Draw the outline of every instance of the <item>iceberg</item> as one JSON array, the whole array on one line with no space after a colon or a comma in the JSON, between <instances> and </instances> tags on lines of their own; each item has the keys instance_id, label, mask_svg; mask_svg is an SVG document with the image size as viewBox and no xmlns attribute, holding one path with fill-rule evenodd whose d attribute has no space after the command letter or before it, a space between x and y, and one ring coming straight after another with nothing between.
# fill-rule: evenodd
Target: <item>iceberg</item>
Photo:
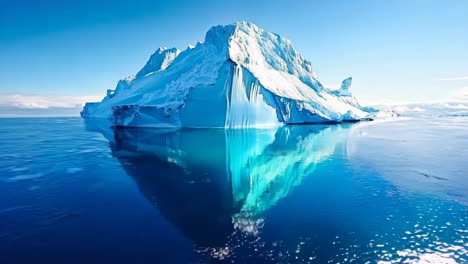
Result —
<instances>
[{"instance_id":1,"label":"iceberg","mask_svg":"<svg viewBox=\"0 0 468 264\"><path fill-rule=\"evenodd\" d=\"M310 62L305 59L295 50L290 41L274 33L268 32L249 22L238 22L230 25L212 27L207 33L204 42L198 42L196 46L190 46L182 52L177 49L159 48L151 57L144 67L135 75L119 81L114 90L107 90L107 94L101 102L87 102L81 113L83 118L102 118L111 120L115 126L138 127L200 127L245 128L274 127L286 124L321 123L334 123L372 119L373 112L361 107L349 91L351 78L346 79L338 91L333 91L325 87L319 82Z\"/></svg>"}]
</instances>

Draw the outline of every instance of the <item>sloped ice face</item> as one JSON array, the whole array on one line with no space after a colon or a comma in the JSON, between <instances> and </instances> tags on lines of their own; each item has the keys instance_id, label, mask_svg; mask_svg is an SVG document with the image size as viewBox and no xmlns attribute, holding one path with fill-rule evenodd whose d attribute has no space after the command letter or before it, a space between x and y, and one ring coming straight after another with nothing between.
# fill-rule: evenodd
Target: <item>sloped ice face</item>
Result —
<instances>
[{"instance_id":1,"label":"sloped ice face","mask_svg":"<svg viewBox=\"0 0 468 264\"><path fill-rule=\"evenodd\" d=\"M297 77L302 82L306 84L315 90L320 90L324 87L317 81L310 62L306 60L295 50L290 41L274 33L267 32L253 24L248 22L240 22L236 24L236 28L229 42L229 53L230 57L233 61L242 65L259 77L267 77L265 73L286 73Z\"/></svg>"},{"instance_id":2,"label":"sloped ice face","mask_svg":"<svg viewBox=\"0 0 468 264\"><path fill-rule=\"evenodd\" d=\"M152 55L144 67L136 74L136 78L140 78L145 76L156 72L161 70L165 70L175 59L180 53L179 49L174 48L168 49L164 47L161 47Z\"/></svg>"},{"instance_id":3,"label":"sloped ice face","mask_svg":"<svg viewBox=\"0 0 468 264\"><path fill-rule=\"evenodd\" d=\"M96 109L99 105L99 103L95 102L87 102L84 106L82 112L81 110L81 115L84 119L85 118L93 117L95 113Z\"/></svg>"},{"instance_id":4,"label":"sloped ice face","mask_svg":"<svg viewBox=\"0 0 468 264\"><path fill-rule=\"evenodd\" d=\"M110 91L101 103L86 104L81 116L88 118L99 117L113 120L114 125L142 127L215 127L236 128L277 126L283 124L314 123L352 121L369 118L370 114L360 107L348 90L351 82L350 78L343 82L343 93L329 90L321 85L312 69L311 63L304 59L293 47L290 41L272 33L267 32L250 23L242 22L232 25L214 27L208 31L204 42L180 52L176 49L159 48L143 68L135 76L119 81L115 91Z\"/></svg>"}]
</instances>

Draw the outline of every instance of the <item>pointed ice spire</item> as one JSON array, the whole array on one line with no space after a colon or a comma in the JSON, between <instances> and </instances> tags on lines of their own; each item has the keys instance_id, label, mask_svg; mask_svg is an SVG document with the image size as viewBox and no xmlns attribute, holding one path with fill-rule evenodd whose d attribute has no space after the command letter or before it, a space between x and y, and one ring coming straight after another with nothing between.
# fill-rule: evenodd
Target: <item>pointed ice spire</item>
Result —
<instances>
[{"instance_id":1,"label":"pointed ice spire","mask_svg":"<svg viewBox=\"0 0 468 264\"><path fill-rule=\"evenodd\" d=\"M169 49L165 47L159 47L156 51L150 58L144 67L136 74L136 78L140 78L145 76L151 73L161 70L165 70L174 60L181 52L176 48L171 48Z\"/></svg>"},{"instance_id":2,"label":"pointed ice spire","mask_svg":"<svg viewBox=\"0 0 468 264\"><path fill-rule=\"evenodd\" d=\"M345 91L349 91L349 87L351 86L352 81L352 77L350 77L344 80L343 81L341 85L340 90Z\"/></svg>"}]
</instances>

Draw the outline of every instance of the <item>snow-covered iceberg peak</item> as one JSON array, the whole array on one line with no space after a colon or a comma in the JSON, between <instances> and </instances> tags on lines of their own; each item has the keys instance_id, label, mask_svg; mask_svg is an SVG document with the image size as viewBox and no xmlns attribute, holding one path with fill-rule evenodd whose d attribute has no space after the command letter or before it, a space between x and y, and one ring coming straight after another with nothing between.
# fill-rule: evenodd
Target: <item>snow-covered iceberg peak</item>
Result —
<instances>
[{"instance_id":1,"label":"snow-covered iceberg peak","mask_svg":"<svg viewBox=\"0 0 468 264\"><path fill-rule=\"evenodd\" d=\"M308 84L316 83L316 76L313 71L312 64L301 56L295 49L289 40L277 34L265 31L254 24L249 22L238 22L234 24L235 29L229 41L229 54L231 59L236 62L253 71L269 70L269 69L290 74L297 77Z\"/></svg>"},{"instance_id":2,"label":"snow-covered iceberg peak","mask_svg":"<svg viewBox=\"0 0 468 264\"><path fill-rule=\"evenodd\" d=\"M122 126L190 127L216 127L235 128L277 126L283 124L317 123L351 121L368 119L372 116L367 110L361 107L348 91L352 79L345 80L340 92L328 90L319 82L311 64L295 50L290 41L274 33L268 32L249 22L240 22L229 25L212 27L207 33L204 42L200 42L182 52L176 49L159 48L140 71L135 76L120 81L115 91L110 93L99 103L87 104L82 113L83 117L98 117L112 119L114 124Z\"/></svg>"},{"instance_id":3,"label":"snow-covered iceberg peak","mask_svg":"<svg viewBox=\"0 0 468 264\"><path fill-rule=\"evenodd\" d=\"M159 47L156 51L150 58L144 67L136 74L136 78L140 78L153 73L161 70L165 70L175 59L181 52L176 48L171 48L169 49L165 47Z\"/></svg>"}]
</instances>

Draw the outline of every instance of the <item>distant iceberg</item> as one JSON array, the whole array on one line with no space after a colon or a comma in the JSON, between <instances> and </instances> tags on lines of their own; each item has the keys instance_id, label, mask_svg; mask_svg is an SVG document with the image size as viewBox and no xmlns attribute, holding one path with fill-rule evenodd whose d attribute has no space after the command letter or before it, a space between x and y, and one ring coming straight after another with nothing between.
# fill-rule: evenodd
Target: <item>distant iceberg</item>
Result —
<instances>
[{"instance_id":1,"label":"distant iceberg","mask_svg":"<svg viewBox=\"0 0 468 264\"><path fill-rule=\"evenodd\" d=\"M86 103L81 113L82 118L103 118L111 120L116 126L147 127L222 127L227 128L270 127L284 124L323 123L366 120L372 118L373 112L361 106L349 91L352 78L345 79L339 90L333 91L325 87L319 82L310 62L304 59L293 47L290 41L276 34L268 32L249 22L240 22L230 25L213 27L207 33L204 41L181 52L177 49L159 48L141 70L135 75L119 81L115 90L108 90L105 98L100 102Z\"/></svg>"}]
</instances>

